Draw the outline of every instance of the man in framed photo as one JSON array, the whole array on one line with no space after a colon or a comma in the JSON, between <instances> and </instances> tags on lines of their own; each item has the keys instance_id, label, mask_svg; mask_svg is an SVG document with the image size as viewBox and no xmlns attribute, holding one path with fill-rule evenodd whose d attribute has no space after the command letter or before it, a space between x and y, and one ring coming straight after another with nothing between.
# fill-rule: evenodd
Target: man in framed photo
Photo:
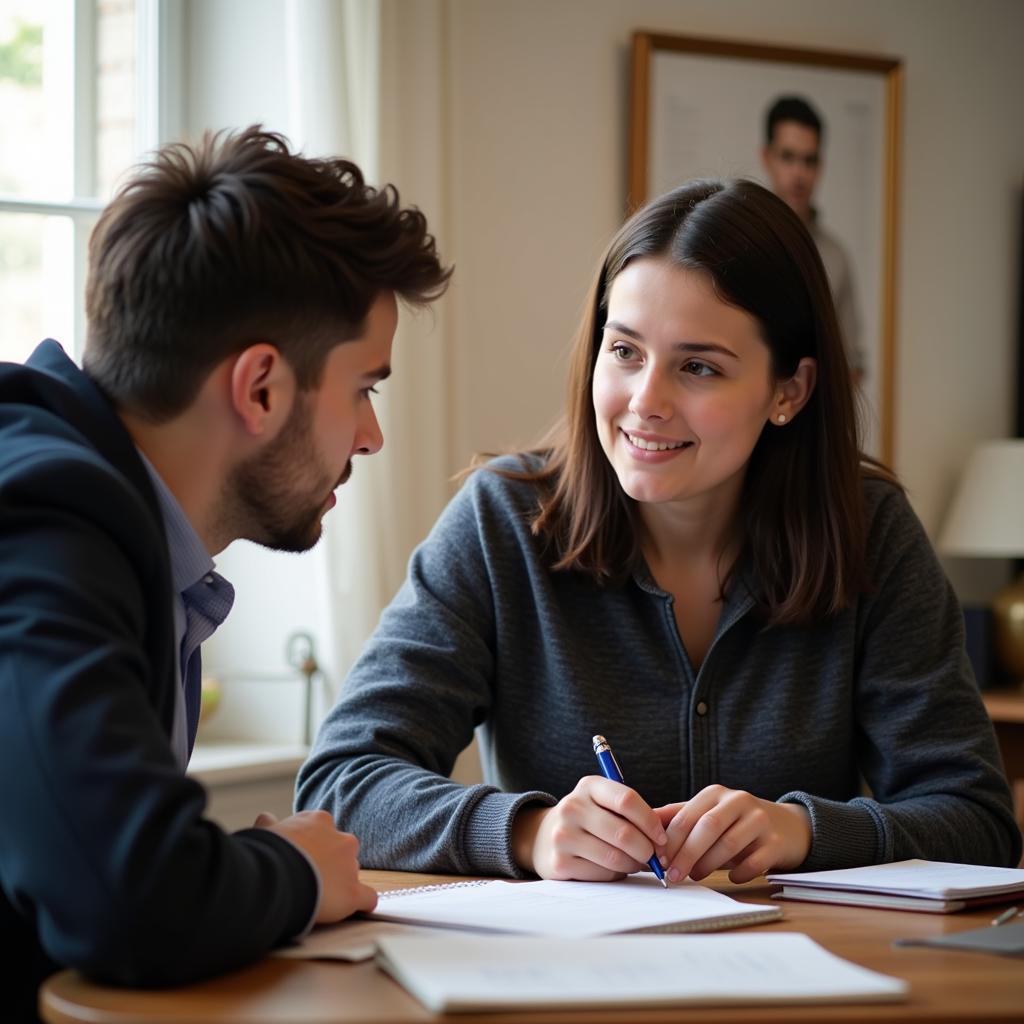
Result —
<instances>
[{"instance_id":1,"label":"man in framed photo","mask_svg":"<svg viewBox=\"0 0 1024 1024\"><path fill-rule=\"evenodd\" d=\"M807 226L819 249L832 290L839 324L852 374L858 383L863 380L865 369L864 354L860 342L860 325L852 268L845 249L838 239L824 227L814 203L814 194L822 175L824 126L822 119L809 102L799 96L783 96L774 101L766 115L762 162L772 190L798 214Z\"/></svg>"}]
</instances>

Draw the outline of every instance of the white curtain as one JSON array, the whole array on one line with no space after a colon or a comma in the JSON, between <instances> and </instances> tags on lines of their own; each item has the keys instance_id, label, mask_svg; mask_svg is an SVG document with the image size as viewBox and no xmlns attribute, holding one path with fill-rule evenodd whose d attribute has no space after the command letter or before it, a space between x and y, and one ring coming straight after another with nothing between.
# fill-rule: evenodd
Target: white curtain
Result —
<instances>
[{"instance_id":1,"label":"white curtain","mask_svg":"<svg viewBox=\"0 0 1024 1024\"><path fill-rule=\"evenodd\" d=\"M380 36L381 0L285 0L286 46L289 136L308 155L343 155L358 162L370 182L377 178L379 157Z\"/></svg>"},{"instance_id":2,"label":"white curtain","mask_svg":"<svg viewBox=\"0 0 1024 1024\"><path fill-rule=\"evenodd\" d=\"M412 202L424 209L434 235L442 235L441 0L407 3L398 0L286 0L288 110L290 139L309 156L342 155L357 161L370 183L397 182L404 206ZM337 687L403 578L410 551L426 534L450 493L449 438L447 420L445 318L443 304L414 315L403 308L393 355L394 374L375 401L385 438L384 451L373 457L356 457L353 478L339 493L338 505L326 519L324 540L309 557L315 559L316 590L323 597L317 621L310 624L318 640L321 663Z\"/></svg>"}]
</instances>

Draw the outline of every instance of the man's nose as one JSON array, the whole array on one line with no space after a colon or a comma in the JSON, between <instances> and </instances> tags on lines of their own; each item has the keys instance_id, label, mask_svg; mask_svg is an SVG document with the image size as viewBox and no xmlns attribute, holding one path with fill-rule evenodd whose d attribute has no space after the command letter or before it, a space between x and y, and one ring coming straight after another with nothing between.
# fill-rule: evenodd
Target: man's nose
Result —
<instances>
[{"instance_id":1,"label":"man's nose","mask_svg":"<svg viewBox=\"0 0 1024 1024\"><path fill-rule=\"evenodd\" d=\"M365 402L364 411L360 419L354 443L354 454L371 455L380 451L383 445L383 436L375 410L370 402Z\"/></svg>"}]
</instances>

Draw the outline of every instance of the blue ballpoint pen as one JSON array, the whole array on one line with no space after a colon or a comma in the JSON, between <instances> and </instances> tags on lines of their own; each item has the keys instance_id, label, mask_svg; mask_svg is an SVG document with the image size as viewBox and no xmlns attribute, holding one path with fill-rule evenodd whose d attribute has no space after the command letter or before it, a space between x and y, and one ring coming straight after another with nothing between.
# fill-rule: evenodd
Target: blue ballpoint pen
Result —
<instances>
[{"instance_id":1,"label":"blue ballpoint pen","mask_svg":"<svg viewBox=\"0 0 1024 1024\"><path fill-rule=\"evenodd\" d=\"M593 748L603 775L609 780L625 784L621 771L609 744L603 736L597 735L592 737ZM667 884L663 870L656 853L646 862L662 885L667 889Z\"/></svg>"}]
</instances>

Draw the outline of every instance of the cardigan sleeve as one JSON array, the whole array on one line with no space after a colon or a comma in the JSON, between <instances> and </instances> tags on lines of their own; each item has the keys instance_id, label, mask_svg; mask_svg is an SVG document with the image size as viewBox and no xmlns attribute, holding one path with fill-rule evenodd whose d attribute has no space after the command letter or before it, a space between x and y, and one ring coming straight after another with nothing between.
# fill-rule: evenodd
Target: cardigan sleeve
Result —
<instances>
[{"instance_id":1,"label":"cardigan sleeve","mask_svg":"<svg viewBox=\"0 0 1024 1024\"><path fill-rule=\"evenodd\" d=\"M873 590L861 603L858 615L858 654L854 712L860 768L869 793L844 803L794 791L780 799L800 802L809 812L813 830L812 849L801 869L835 868L913 858L1015 866L1021 855L1021 841L994 734L965 653L961 607L923 529L902 492L880 483L875 489L877 504L869 535Z\"/></svg>"},{"instance_id":2,"label":"cardigan sleeve","mask_svg":"<svg viewBox=\"0 0 1024 1024\"><path fill-rule=\"evenodd\" d=\"M325 720L297 782L297 807L329 810L339 827L360 836L361 862L368 867L523 877L510 852L511 821L525 803L554 804L554 797L542 792L506 793L488 785L462 786L448 778L459 753L471 742L475 727L487 718L492 702L495 620L492 575L501 571L503 523L511 513L501 502L489 501L487 491L498 479L485 470L473 474L441 516L428 538L412 555L407 578L344 683L339 700Z\"/></svg>"}]
</instances>

